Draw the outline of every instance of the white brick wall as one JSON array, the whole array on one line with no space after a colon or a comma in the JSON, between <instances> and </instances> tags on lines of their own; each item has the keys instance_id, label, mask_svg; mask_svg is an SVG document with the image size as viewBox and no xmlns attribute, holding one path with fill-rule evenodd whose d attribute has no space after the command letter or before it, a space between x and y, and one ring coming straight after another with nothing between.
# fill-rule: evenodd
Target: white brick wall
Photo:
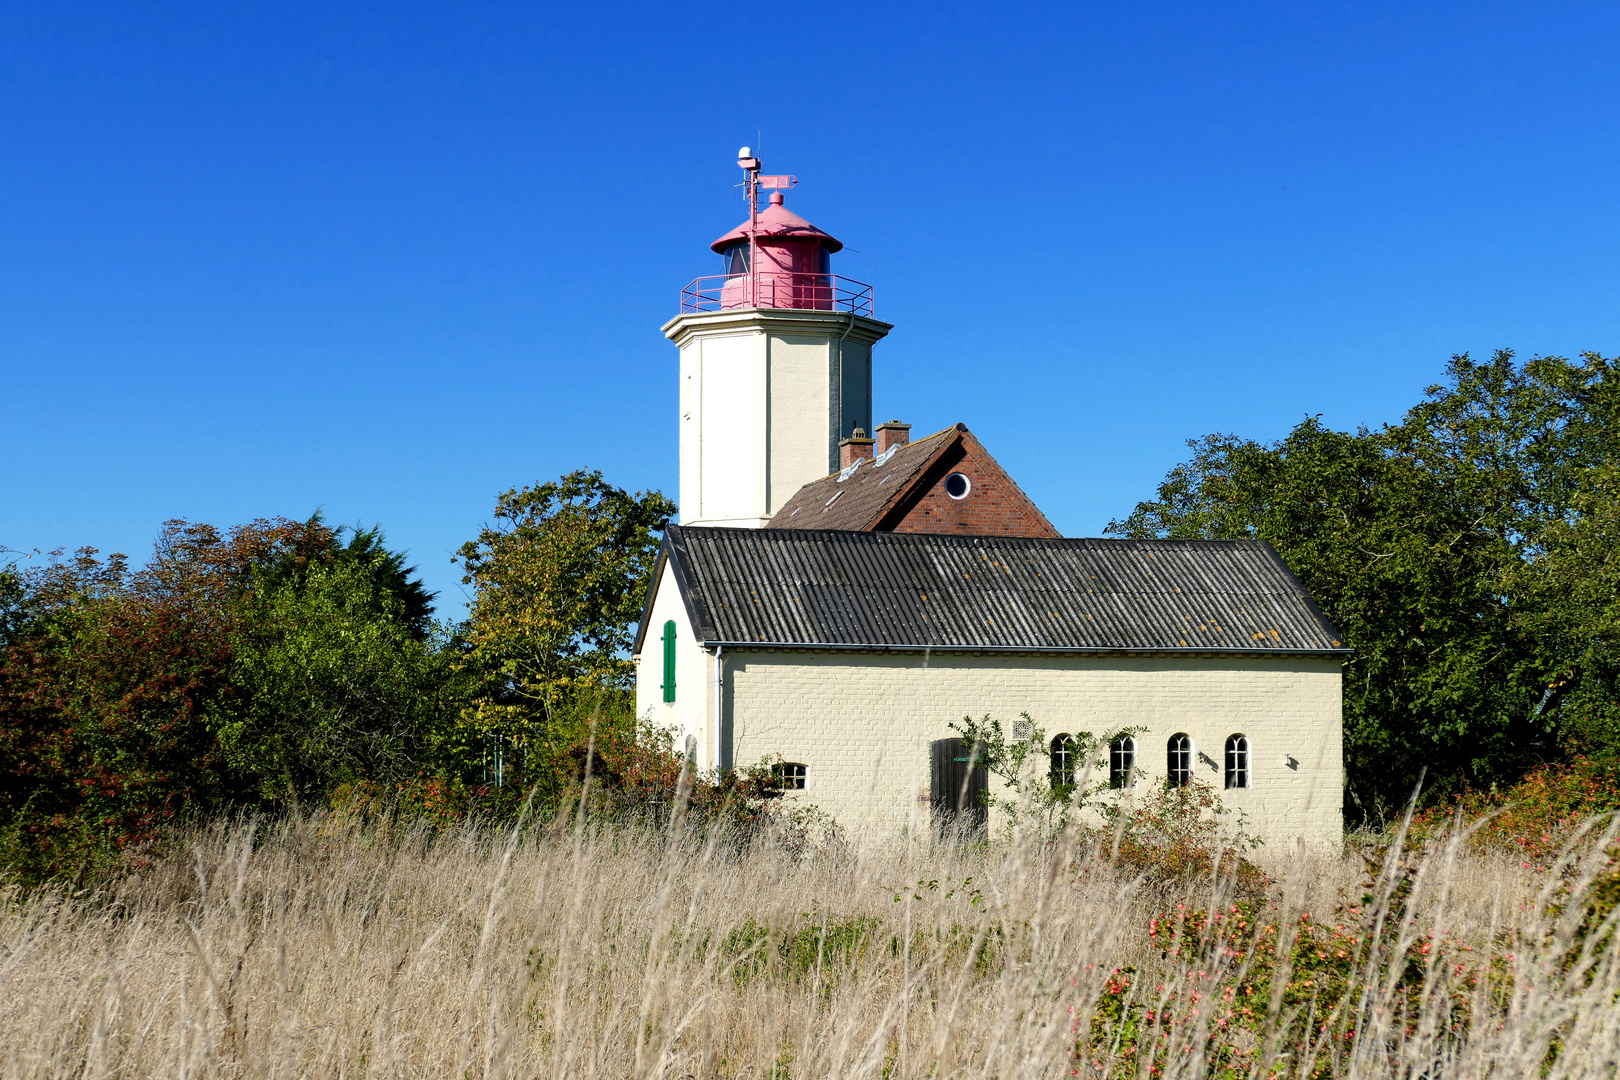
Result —
<instances>
[{"instance_id":1,"label":"white brick wall","mask_svg":"<svg viewBox=\"0 0 1620 1080\"><path fill-rule=\"evenodd\" d=\"M1193 738L1197 775L1220 789L1225 738L1242 732L1251 744L1252 788L1221 792L1228 805L1245 811L1253 827L1274 848L1299 836L1318 844L1340 836L1342 789L1341 677L1339 660L1292 657L1114 657L1075 655L773 651L751 648L727 653L725 706L732 762L742 765L775 754L808 765L807 799L827 810L852 832L908 828L929 792L928 743L954 735L948 723L990 712L1006 726L1025 711L1050 735L1138 726L1138 764L1150 782L1164 779L1166 739L1181 731ZM700 769L715 766L713 658L696 644L674 581L667 576L658 592L638 668L638 713L698 737ZM662 627L673 618L679 635L676 703L662 702Z\"/></svg>"},{"instance_id":2,"label":"white brick wall","mask_svg":"<svg viewBox=\"0 0 1620 1080\"><path fill-rule=\"evenodd\" d=\"M888 332L887 324L841 312L801 309L737 310L681 315L666 324L663 331L680 346L680 519L684 524L761 527L800 487L837 469L838 443L857 425L871 431L871 346Z\"/></svg>"},{"instance_id":3,"label":"white brick wall","mask_svg":"<svg viewBox=\"0 0 1620 1080\"><path fill-rule=\"evenodd\" d=\"M1170 735L1183 731L1193 739L1198 777L1221 788L1224 742L1231 733L1246 734L1251 746L1252 787L1221 793L1228 805L1246 812L1255 830L1273 846L1300 836L1314 843L1337 839L1341 828L1342 781L1340 663L1333 659L1153 657L938 653L928 656L900 654L745 650L727 658L727 694L736 763L776 754L809 766L806 796L852 829L905 825L929 787L928 744L954 734L947 725L965 715L993 714L1005 726L1026 711L1048 734L1138 727L1138 765L1149 783L1166 775L1165 744Z\"/></svg>"},{"instance_id":4,"label":"white brick wall","mask_svg":"<svg viewBox=\"0 0 1620 1080\"><path fill-rule=\"evenodd\" d=\"M659 725L677 730L677 746L682 746L687 735L695 736L698 744L697 767L701 770L714 769L713 698L714 670L712 657L698 645L671 569L666 565L654 600L641 652L636 658L638 716L649 718ZM667 621L675 621L677 632L677 673L676 700L672 703L663 702L663 633Z\"/></svg>"}]
</instances>

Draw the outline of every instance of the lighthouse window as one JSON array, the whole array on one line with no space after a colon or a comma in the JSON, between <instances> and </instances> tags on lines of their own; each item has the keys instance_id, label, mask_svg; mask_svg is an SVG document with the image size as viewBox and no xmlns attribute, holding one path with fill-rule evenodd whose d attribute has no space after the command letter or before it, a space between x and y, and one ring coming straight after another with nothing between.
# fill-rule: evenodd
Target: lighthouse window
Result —
<instances>
[{"instance_id":1,"label":"lighthouse window","mask_svg":"<svg viewBox=\"0 0 1620 1080\"><path fill-rule=\"evenodd\" d=\"M953 500L961 500L967 497L971 489L971 482L965 474L957 472L947 476L944 482L945 491Z\"/></svg>"},{"instance_id":2,"label":"lighthouse window","mask_svg":"<svg viewBox=\"0 0 1620 1080\"><path fill-rule=\"evenodd\" d=\"M732 244L724 250L723 257L725 264L725 273L729 275L743 274L748 272L749 248L746 243Z\"/></svg>"},{"instance_id":3,"label":"lighthouse window","mask_svg":"<svg viewBox=\"0 0 1620 1080\"><path fill-rule=\"evenodd\" d=\"M831 274L831 253L824 244L818 248L819 256L819 263L817 272L821 274Z\"/></svg>"}]
</instances>

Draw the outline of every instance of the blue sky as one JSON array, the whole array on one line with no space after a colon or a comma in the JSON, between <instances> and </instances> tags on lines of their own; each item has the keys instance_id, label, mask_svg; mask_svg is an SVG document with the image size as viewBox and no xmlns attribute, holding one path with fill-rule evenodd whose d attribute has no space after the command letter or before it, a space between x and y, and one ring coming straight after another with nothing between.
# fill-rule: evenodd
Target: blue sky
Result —
<instances>
[{"instance_id":1,"label":"blue sky","mask_svg":"<svg viewBox=\"0 0 1620 1080\"><path fill-rule=\"evenodd\" d=\"M768 171L799 175L788 205L849 245L834 269L876 283L877 314L896 327L876 351L876 412L929 430L965 421L1067 535L1094 535L1150 493L1192 437L1216 430L1273 439L1310 413L1339 428L1395 420L1453 354L1620 352L1619 5L1465 5L561 5L0 4L0 547L122 550L142 558L167 517L230 524L272 514L380 524L457 615L464 597L450 554L486 520L497 492L590 465L624 487L676 490L676 351L659 333L688 278L718 269L706 244L743 217L733 160L738 145L760 145Z\"/></svg>"}]
</instances>

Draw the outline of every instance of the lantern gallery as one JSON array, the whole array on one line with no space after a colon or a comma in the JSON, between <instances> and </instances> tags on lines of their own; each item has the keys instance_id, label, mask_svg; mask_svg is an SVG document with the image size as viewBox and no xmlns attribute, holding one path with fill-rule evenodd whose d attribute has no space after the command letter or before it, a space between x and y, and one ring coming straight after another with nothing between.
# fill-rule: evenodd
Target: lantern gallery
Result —
<instances>
[{"instance_id":1,"label":"lantern gallery","mask_svg":"<svg viewBox=\"0 0 1620 1080\"><path fill-rule=\"evenodd\" d=\"M962 423L915 440L898 420L872 427L872 348L892 327L874 318L871 286L834 273L838 241L785 208L795 177L766 175L746 150L741 159L751 216L713 244L725 273L692 281L664 334L679 346L680 523L668 527L634 647L639 715L677 730L701 770L776 760L786 797L814 802L854 832L908 829L991 782L969 762L949 725L967 716L1033 717L1056 779L1076 776L1074 733L1130 732L1108 746L1093 778L1115 786L1208 782L1269 841L1331 841L1339 836L1342 794L1341 666L1348 649L1288 568L1265 542L1065 539Z\"/></svg>"}]
</instances>

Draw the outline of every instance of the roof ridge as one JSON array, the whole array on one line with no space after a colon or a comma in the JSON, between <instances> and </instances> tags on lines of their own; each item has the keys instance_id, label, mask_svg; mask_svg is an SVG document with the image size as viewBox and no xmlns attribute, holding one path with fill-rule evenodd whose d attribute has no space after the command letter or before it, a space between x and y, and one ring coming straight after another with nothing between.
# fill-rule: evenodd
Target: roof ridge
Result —
<instances>
[{"instance_id":1,"label":"roof ridge","mask_svg":"<svg viewBox=\"0 0 1620 1080\"><path fill-rule=\"evenodd\" d=\"M957 430L955 425L934 433L911 440L906 443L895 448L897 456L910 448L919 446L928 441L935 438ZM798 489L838 476L843 470L839 469L807 482ZM870 464L874 459L862 459L863 463Z\"/></svg>"},{"instance_id":2,"label":"roof ridge","mask_svg":"<svg viewBox=\"0 0 1620 1080\"><path fill-rule=\"evenodd\" d=\"M809 528L779 526L770 528L694 525L676 525L684 532L708 532L734 534L756 534L773 537L795 534L814 536L843 536L868 538L873 542L892 540L918 541L927 540L947 540L955 542L978 542L1057 544L1085 542L1106 544L1231 545L1243 544L1266 545L1267 541L1256 537L1217 538L1127 537L1089 536L1085 537L1029 537L994 534L969 534L949 532L929 533L909 531L904 532L857 529Z\"/></svg>"}]
</instances>

